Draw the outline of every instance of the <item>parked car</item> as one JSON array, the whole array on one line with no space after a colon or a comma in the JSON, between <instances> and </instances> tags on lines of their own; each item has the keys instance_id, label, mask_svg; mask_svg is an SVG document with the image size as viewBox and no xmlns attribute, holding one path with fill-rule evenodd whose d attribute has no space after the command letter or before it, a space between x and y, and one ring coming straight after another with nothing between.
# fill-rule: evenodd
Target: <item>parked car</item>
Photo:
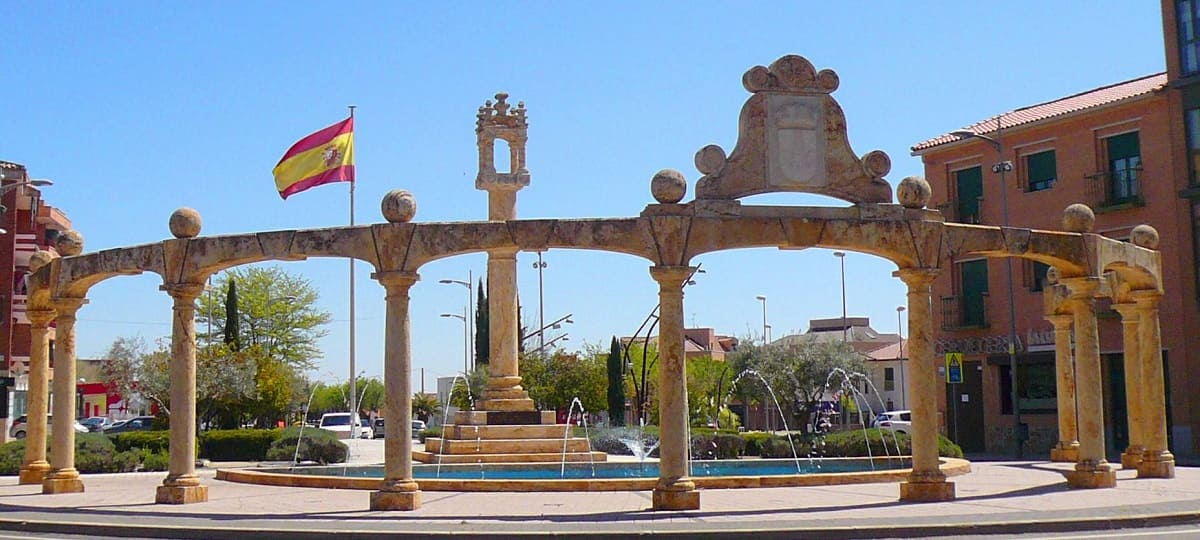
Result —
<instances>
[{"instance_id":1,"label":"parked car","mask_svg":"<svg viewBox=\"0 0 1200 540\"><path fill-rule=\"evenodd\" d=\"M111 434L135 431L147 431L152 429L153 422L155 418L154 416L139 416L124 421L115 423L104 430L104 434Z\"/></svg>"},{"instance_id":2,"label":"parked car","mask_svg":"<svg viewBox=\"0 0 1200 540\"><path fill-rule=\"evenodd\" d=\"M875 419L875 427L882 429L888 429L898 433L903 433L908 434L911 430L911 410L899 410L897 411L890 411L879 414Z\"/></svg>"},{"instance_id":3,"label":"parked car","mask_svg":"<svg viewBox=\"0 0 1200 540\"><path fill-rule=\"evenodd\" d=\"M106 417L94 416L82 420L79 422L91 432L102 432L106 428L112 425L112 420Z\"/></svg>"},{"instance_id":4,"label":"parked car","mask_svg":"<svg viewBox=\"0 0 1200 540\"><path fill-rule=\"evenodd\" d=\"M27 424L28 422L27 415L20 415L13 423L9 431L9 437L16 439L24 439L27 434ZM74 428L77 433L84 433L88 432L88 428L82 425L79 421L74 421ZM52 416L47 416L47 433L52 432L53 423Z\"/></svg>"},{"instance_id":5,"label":"parked car","mask_svg":"<svg viewBox=\"0 0 1200 540\"><path fill-rule=\"evenodd\" d=\"M358 415L347 412L336 412L334 413L325 413L322 417L318 427L335 433L339 439L351 438L353 433L358 432L360 426L358 424Z\"/></svg>"},{"instance_id":6,"label":"parked car","mask_svg":"<svg viewBox=\"0 0 1200 540\"><path fill-rule=\"evenodd\" d=\"M413 440L417 440L420 438L420 434L426 429L426 424L423 420L413 419L411 425L411 431ZM372 433L372 438L381 438L385 437L385 424L383 418L376 418L373 426Z\"/></svg>"}]
</instances>

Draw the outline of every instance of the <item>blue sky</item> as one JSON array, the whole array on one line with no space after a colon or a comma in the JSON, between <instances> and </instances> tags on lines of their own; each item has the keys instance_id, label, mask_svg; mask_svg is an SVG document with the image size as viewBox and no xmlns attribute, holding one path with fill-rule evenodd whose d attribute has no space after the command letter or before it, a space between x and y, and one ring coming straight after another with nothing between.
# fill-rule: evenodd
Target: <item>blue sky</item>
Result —
<instances>
[{"instance_id":1,"label":"blue sky","mask_svg":"<svg viewBox=\"0 0 1200 540\"><path fill-rule=\"evenodd\" d=\"M447 4L274 2L222 3L9 3L5 8L6 35L0 44L2 132L0 159L26 164L31 175L56 181L43 191L48 202L63 209L85 237L86 252L167 239L167 219L175 208L188 205L203 214L205 235L336 226L348 223L347 184L327 185L281 201L270 176L277 158L298 138L345 117L347 104L356 104L357 223L382 222L378 201L390 189L405 188L416 194L418 222L486 219L486 193L476 190L475 111L501 89L529 108L528 164L533 183L519 194L518 215L525 218L634 216L650 201L649 180L661 168L678 168L695 188L694 152L710 143L733 149L739 110L748 95L739 82L746 69L795 53L838 73L842 84L834 95L846 113L850 142L858 155L880 148L893 159L889 182L923 173L919 159L909 156L910 145L996 114L1165 69L1159 7L1149 2L844 2L516 2ZM762 305L754 296L765 295L773 337L806 330L812 318L841 316L839 261L827 250L753 249L707 255L697 259L705 270L685 298L685 322L742 337L762 334ZM561 250L545 253L545 320L572 313L568 350L633 333L657 300L645 261L622 255ZM471 255L430 263L412 292L414 380L449 375L462 367L463 325L439 313L463 311L466 289L436 282L485 272L485 255ZM100 357L117 336L140 335L149 339L170 334L170 302L153 274L109 280L95 287L79 314L78 355ZM280 264L314 282L333 321L315 377L329 381L348 376L348 292L346 260L313 260ZM848 315L869 316L875 329L894 333L904 292L889 262L853 252L845 258ZM369 375L382 375L384 294L361 262L357 267L357 365ZM519 256L519 286L527 322L537 324L538 282L532 253ZM749 204L846 205L837 200L792 194L750 197Z\"/></svg>"}]
</instances>

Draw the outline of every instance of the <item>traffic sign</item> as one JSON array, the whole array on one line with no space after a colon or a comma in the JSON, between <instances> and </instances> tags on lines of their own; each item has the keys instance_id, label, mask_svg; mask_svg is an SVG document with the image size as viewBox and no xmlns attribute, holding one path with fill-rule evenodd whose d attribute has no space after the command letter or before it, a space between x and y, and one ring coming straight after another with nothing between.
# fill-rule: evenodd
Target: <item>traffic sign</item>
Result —
<instances>
[{"instance_id":1,"label":"traffic sign","mask_svg":"<svg viewBox=\"0 0 1200 540\"><path fill-rule=\"evenodd\" d=\"M963 383L962 376L963 353L959 352L951 352L945 354L946 370L946 377L947 383Z\"/></svg>"}]
</instances>

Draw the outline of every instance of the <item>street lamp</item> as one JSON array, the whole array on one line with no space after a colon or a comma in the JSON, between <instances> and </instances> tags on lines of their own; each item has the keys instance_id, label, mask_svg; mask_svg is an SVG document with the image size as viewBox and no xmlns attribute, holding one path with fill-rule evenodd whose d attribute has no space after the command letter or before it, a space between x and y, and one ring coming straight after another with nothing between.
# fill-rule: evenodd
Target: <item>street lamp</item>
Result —
<instances>
[{"instance_id":1,"label":"street lamp","mask_svg":"<svg viewBox=\"0 0 1200 540\"><path fill-rule=\"evenodd\" d=\"M474 347L474 323L475 315L474 311L472 286L473 278L473 273L470 269L468 272L468 281L464 281L451 279L443 279L438 282L442 284L458 284L464 286L468 293L468 313L470 318L468 322L468 333L469 347L468 354L470 358L469 364L473 367L475 354Z\"/></svg>"},{"instance_id":2,"label":"street lamp","mask_svg":"<svg viewBox=\"0 0 1200 540\"><path fill-rule=\"evenodd\" d=\"M537 353L541 353L544 347L548 347L559 341L568 341L569 339L568 334L563 334L558 336L547 342L544 346L540 347L536 350L532 351L531 355L532 354Z\"/></svg>"},{"instance_id":3,"label":"street lamp","mask_svg":"<svg viewBox=\"0 0 1200 540\"><path fill-rule=\"evenodd\" d=\"M902 313L907 310L905 306L898 306L896 309L897 313L898 333L900 340L898 358L900 370L901 400L901 409L907 409L906 392L904 377L905 368L904 343L902 328Z\"/></svg>"},{"instance_id":4,"label":"street lamp","mask_svg":"<svg viewBox=\"0 0 1200 540\"><path fill-rule=\"evenodd\" d=\"M539 327L545 327L544 314L543 289L543 270L549 265L542 260L542 251L537 253L537 262L533 263L533 268L538 270L539 291ZM544 349L546 345L544 338L544 330L538 330L540 346L538 350Z\"/></svg>"},{"instance_id":5,"label":"street lamp","mask_svg":"<svg viewBox=\"0 0 1200 540\"><path fill-rule=\"evenodd\" d=\"M769 333L770 327L767 322L767 297L764 295L758 295L754 298L762 302L762 310L763 330L764 344L770 343Z\"/></svg>"},{"instance_id":6,"label":"street lamp","mask_svg":"<svg viewBox=\"0 0 1200 540\"><path fill-rule=\"evenodd\" d=\"M1016 457L1021 460L1023 452L1022 447L1024 437L1020 414L1016 350L1016 333L1012 257L1005 257L1008 304L1008 349L1010 373L1011 398L1016 434ZM992 166L992 172L1000 175L1001 186L1002 226L1009 227L1009 215L1007 199L1006 173L1013 170L1013 163L1004 159L1002 115L996 117L996 138L966 130L950 132L961 139L974 138L985 142L992 146L996 153L999 161Z\"/></svg>"},{"instance_id":7,"label":"street lamp","mask_svg":"<svg viewBox=\"0 0 1200 540\"><path fill-rule=\"evenodd\" d=\"M441 313L441 317L460 319L464 324L464 376L469 372L470 359L469 358L470 351L469 340L469 323L467 315L463 314L447 313Z\"/></svg>"},{"instance_id":8,"label":"street lamp","mask_svg":"<svg viewBox=\"0 0 1200 540\"><path fill-rule=\"evenodd\" d=\"M848 326L847 321L846 298L845 273L845 253L840 251L836 251L832 254L840 260L841 270L841 288L842 310L842 318L841 322L843 327L843 342L848 341Z\"/></svg>"},{"instance_id":9,"label":"street lamp","mask_svg":"<svg viewBox=\"0 0 1200 540\"><path fill-rule=\"evenodd\" d=\"M30 179L26 178L22 180L9 184L3 184L3 181L8 178L0 171L0 198L8 192L18 187L27 185L36 187L49 186L53 185L53 181L48 179ZM0 215L6 213L7 209L3 204L0 204ZM0 234L5 234L9 231L0 227Z\"/></svg>"}]
</instances>

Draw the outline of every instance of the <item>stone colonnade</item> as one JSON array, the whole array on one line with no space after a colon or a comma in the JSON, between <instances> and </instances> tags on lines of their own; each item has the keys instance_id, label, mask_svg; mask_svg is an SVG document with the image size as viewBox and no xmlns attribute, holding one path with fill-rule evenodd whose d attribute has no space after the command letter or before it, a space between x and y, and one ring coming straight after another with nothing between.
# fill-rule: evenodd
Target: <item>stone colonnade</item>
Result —
<instances>
[{"instance_id":1,"label":"stone colonnade","mask_svg":"<svg viewBox=\"0 0 1200 540\"><path fill-rule=\"evenodd\" d=\"M1066 476L1071 487L1088 488L1114 487L1117 482L1114 467L1106 461L1103 413L1103 393L1096 307L1093 296L1100 286L1100 278L1079 277L1060 280L1066 291L1063 313L1047 315L1055 330L1060 440L1050 454L1053 461L1074 462L1076 467ZM1163 371L1158 306L1161 295L1158 291L1144 290L1131 293L1131 301L1112 304L1122 319L1126 404L1130 442L1121 457L1122 468L1137 468L1138 477L1173 478L1175 474L1174 458L1167 447L1166 420ZM1075 346L1072 356L1072 332Z\"/></svg>"}]
</instances>

